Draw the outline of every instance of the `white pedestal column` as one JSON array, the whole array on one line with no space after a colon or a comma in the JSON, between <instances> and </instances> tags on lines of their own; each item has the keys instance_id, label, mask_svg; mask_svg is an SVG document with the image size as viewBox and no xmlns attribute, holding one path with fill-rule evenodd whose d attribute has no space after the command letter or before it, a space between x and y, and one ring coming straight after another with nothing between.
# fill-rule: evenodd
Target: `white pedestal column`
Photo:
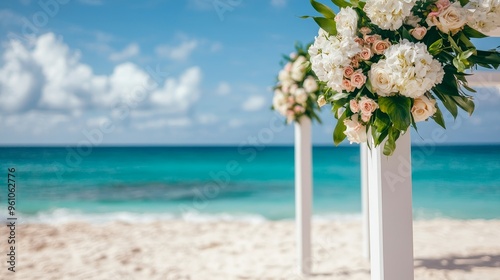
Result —
<instances>
[{"instance_id":1,"label":"white pedestal column","mask_svg":"<svg viewBox=\"0 0 500 280\"><path fill-rule=\"evenodd\" d=\"M393 155L388 157L383 155L383 143L377 148L372 147L368 157L369 191L371 269L371 280L409 280L414 278L413 261L412 204L411 148L410 131L398 138L396 150Z\"/></svg>"},{"instance_id":2,"label":"white pedestal column","mask_svg":"<svg viewBox=\"0 0 500 280\"><path fill-rule=\"evenodd\" d=\"M371 258L370 257L370 237L369 214L369 204L368 193L369 189L368 170L368 153L369 151L366 143L360 143L360 151L361 191L361 201L362 223L362 256L367 259Z\"/></svg>"},{"instance_id":3,"label":"white pedestal column","mask_svg":"<svg viewBox=\"0 0 500 280\"><path fill-rule=\"evenodd\" d=\"M295 122L295 191L296 223L297 245L298 268L300 273L306 274L310 274L311 270L311 226L312 204L312 156L311 133L311 120L306 117L300 118L300 123Z\"/></svg>"}]
</instances>

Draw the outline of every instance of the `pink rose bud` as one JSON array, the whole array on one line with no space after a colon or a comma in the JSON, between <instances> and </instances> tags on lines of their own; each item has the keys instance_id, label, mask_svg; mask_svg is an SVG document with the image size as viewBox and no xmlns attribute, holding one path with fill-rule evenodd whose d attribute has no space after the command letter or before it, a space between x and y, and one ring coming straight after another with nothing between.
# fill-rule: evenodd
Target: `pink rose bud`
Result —
<instances>
[{"instance_id":1,"label":"pink rose bud","mask_svg":"<svg viewBox=\"0 0 500 280\"><path fill-rule=\"evenodd\" d=\"M417 26L417 27L411 30L410 29L410 33L415 39L419 40L422 40L425 36L427 32L427 30L426 28L421 26Z\"/></svg>"},{"instance_id":2,"label":"pink rose bud","mask_svg":"<svg viewBox=\"0 0 500 280\"><path fill-rule=\"evenodd\" d=\"M289 62L285 65L284 69L285 71L290 72L292 69L292 64L293 63Z\"/></svg>"}]
</instances>

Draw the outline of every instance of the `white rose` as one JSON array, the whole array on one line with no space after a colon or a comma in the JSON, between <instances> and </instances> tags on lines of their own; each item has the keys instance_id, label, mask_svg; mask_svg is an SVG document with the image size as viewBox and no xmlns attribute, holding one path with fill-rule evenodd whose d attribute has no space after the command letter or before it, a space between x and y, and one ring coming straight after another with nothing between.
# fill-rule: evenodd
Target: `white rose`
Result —
<instances>
[{"instance_id":1,"label":"white rose","mask_svg":"<svg viewBox=\"0 0 500 280\"><path fill-rule=\"evenodd\" d=\"M371 84L372 88L378 95L383 96L388 96L393 95L396 91L390 72L385 69L386 65L385 61L382 60L377 63L373 65L368 74Z\"/></svg>"},{"instance_id":2,"label":"white rose","mask_svg":"<svg viewBox=\"0 0 500 280\"><path fill-rule=\"evenodd\" d=\"M419 122L427 120L427 119L435 114L437 110L435 104L436 104L436 100L427 98L425 95L415 99L414 102L411 112L415 121L415 122Z\"/></svg>"},{"instance_id":3,"label":"white rose","mask_svg":"<svg viewBox=\"0 0 500 280\"><path fill-rule=\"evenodd\" d=\"M305 104L308 98L308 96L304 88L299 88L295 91L294 95L295 95L296 102L303 105Z\"/></svg>"},{"instance_id":4,"label":"white rose","mask_svg":"<svg viewBox=\"0 0 500 280\"><path fill-rule=\"evenodd\" d=\"M303 85L304 89L309 93L312 93L317 91L318 89L318 85L315 79L311 76L310 76L304 81Z\"/></svg>"},{"instance_id":5,"label":"white rose","mask_svg":"<svg viewBox=\"0 0 500 280\"><path fill-rule=\"evenodd\" d=\"M451 5L445 10L437 17L432 17L427 19L429 26L436 25L439 30L445 33L452 32L450 33L455 34L462 29L467 22L468 10L464 8L462 8L461 3L457 1Z\"/></svg>"},{"instance_id":6,"label":"white rose","mask_svg":"<svg viewBox=\"0 0 500 280\"><path fill-rule=\"evenodd\" d=\"M366 127L362 125L359 121L359 115L357 114L353 114L350 119L345 119L344 122L347 128L344 132L351 144L354 142L357 143L366 142L367 140Z\"/></svg>"}]
</instances>

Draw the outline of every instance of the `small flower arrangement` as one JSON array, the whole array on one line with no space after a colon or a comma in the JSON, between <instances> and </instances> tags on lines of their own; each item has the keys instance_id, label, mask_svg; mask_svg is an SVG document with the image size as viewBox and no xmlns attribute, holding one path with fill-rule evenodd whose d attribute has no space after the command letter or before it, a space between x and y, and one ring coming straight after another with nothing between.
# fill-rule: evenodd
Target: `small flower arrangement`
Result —
<instances>
[{"instance_id":1,"label":"small flower arrangement","mask_svg":"<svg viewBox=\"0 0 500 280\"><path fill-rule=\"evenodd\" d=\"M456 118L459 107L470 114L474 111L473 98L465 92L476 92L467 85L466 77L478 66L497 69L500 64L500 53L496 50L478 51L470 39L487 37L484 33L500 27L500 0L494 0L357 0L331 0L340 10L338 14L324 4L311 0L312 6L324 16L313 18L320 27L318 35L308 50L312 69L325 89L319 99L331 104L338 122L333 132L336 146L347 137L350 142L366 142L370 135L376 147L386 140L383 151L385 155L392 155L396 146L396 141L411 125L416 129L416 123L432 119L442 127L446 128L437 100Z\"/></svg>"},{"instance_id":2,"label":"small flower arrangement","mask_svg":"<svg viewBox=\"0 0 500 280\"><path fill-rule=\"evenodd\" d=\"M298 44L295 52L285 57L285 64L283 69L279 72L277 85L274 88L273 104L272 108L277 111L282 115L286 117L286 122L298 121L302 116L306 116L311 119L314 119L321 123L321 121L316 112L319 108L316 101L321 92L321 88L317 81L317 77L311 69L307 49ZM318 102L327 102L323 99Z\"/></svg>"}]
</instances>

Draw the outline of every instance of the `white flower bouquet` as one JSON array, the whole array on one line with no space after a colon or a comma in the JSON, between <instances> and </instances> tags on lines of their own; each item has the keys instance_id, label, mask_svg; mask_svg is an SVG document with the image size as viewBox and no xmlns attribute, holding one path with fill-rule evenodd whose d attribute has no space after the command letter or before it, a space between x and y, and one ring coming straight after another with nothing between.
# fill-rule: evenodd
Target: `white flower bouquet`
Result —
<instances>
[{"instance_id":1,"label":"white flower bouquet","mask_svg":"<svg viewBox=\"0 0 500 280\"><path fill-rule=\"evenodd\" d=\"M321 88L317 81L317 77L311 69L307 48L303 48L300 44L296 45L296 52L285 58L285 64L283 69L279 72L277 85L274 88L273 104L272 108L282 115L286 117L287 124L299 120L302 116L306 116L311 119L321 122L316 111L320 109L316 101L321 92ZM327 103L323 98L317 101L323 105Z\"/></svg>"},{"instance_id":2,"label":"white flower bouquet","mask_svg":"<svg viewBox=\"0 0 500 280\"><path fill-rule=\"evenodd\" d=\"M478 51L470 39L487 37L484 33L500 27L500 0L430 0L361 0L331 0L341 10L336 15L331 8L314 0L310 3L323 17L312 17L320 27L318 35L308 51L312 68L321 84L325 86L323 95L317 97L330 103L338 122L334 131L334 141L337 145L346 138L353 143L367 142L369 132L376 146L387 140L384 146L384 155L391 155L395 148L398 137L412 125L416 130L416 123L432 119L445 129L444 119L437 100L456 118L459 107L470 114L474 111L473 98L465 92L476 92L467 85L466 77L478 66L497 69L500 64L500 53L496 50Z\"/></svg>"}]
</instances>

